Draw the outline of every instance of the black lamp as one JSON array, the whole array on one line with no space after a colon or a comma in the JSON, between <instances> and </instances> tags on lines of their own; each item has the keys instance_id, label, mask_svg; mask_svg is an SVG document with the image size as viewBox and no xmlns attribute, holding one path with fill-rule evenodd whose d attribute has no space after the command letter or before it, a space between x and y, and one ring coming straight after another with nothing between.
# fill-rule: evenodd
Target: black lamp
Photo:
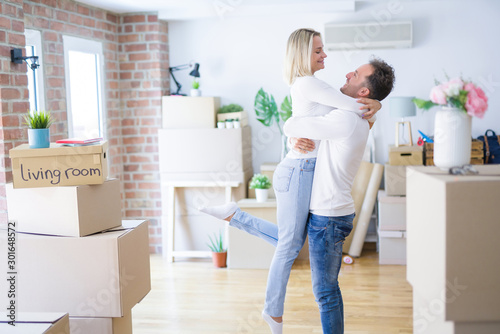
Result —
<instances>
[{"instance_id":1,"label":"black lamp","mask_svg":"<svg viewBox=\"0 0 500 334\"><path fill-rule=\"evenodd\" d=\"M39 57L37 56L31 56L23 57L22 53L22 49L18 48L15 48L11 50L11 61L14 63L18 64L22 64L23 60L27 63L27 64L33 71L39 67L41 65L38 63ZM29 60L30 62L27 61Z\"/></svg>"},{"instance_id":2,"label":"black lamp","mask_svg":"<svg viewBox=\"0 0 500 334\"><path fill-rule=\"evenodd\" d=\"M173 73L174 72L179 70L183 70L194 66L194 69L188 74L191 76L199 78L200 77L199 68L199 63L188 63L190 64L186 64L173 67L169 67L169 71L177 87L177 88L176 92L171 95L186 95L184 94L180 94L181 85L176 79Z\"/></svg>"}]
</instances>

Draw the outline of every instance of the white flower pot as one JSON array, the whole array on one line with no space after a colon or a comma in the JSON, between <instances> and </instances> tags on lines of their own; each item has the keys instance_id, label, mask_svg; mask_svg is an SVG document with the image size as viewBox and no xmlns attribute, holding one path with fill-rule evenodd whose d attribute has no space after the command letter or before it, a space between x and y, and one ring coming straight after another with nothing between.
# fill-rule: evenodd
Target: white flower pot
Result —
<instances>
[{"instance_id":1,"label":"white flower pot","mask_svg":"<svg viewBox=\"0 0 500 334\"><path fill-rule=\"evenodd\" d=\"M201 96L201 90L199 89L191 89L190 94L193 97Z\"/></svg>"},{"instance_id":2,"label":"white flower pot","mask_svg":"<svg viewBox=\"0 0 500 334\"><path fill-rule=\"evenodd\" d=\"M435 120L434 141L434 164L442 169L448 169L452 167L461 166L470 163L471 151L471 130L472 118L465 112L457 108L443 107L436 112Z\"/></svg>"},{"instance_id":3,"label":"white flower pot","mask_svg":"<svg viewBox=\"0 0 500 334\"><path fill-rule=\"evenodd\" d=\"M256 201L262 203L262 202L266 202L268 198L268 190L270 189L255 189L256 199Z\"/></svg>"},{"instance_id":4,"label":"white flower pot","mask_svg":"<svg viewBox=\"0 0 500 334\"><path fill-rule=\"evenodd\" d=\"M226 127L226 126L225 122L217 122L217 127L220 129L222 129Z\"/></svg>"},{"instance_id":5,"label":"white flower pot","mask_svg":"<svg viewBox=\"0 0 500 334\"><path fill-rule=\"evenodd\" d=\"M234 127L234 126L233 122L225 122L225 125L227 129L235 128Z\"/></svg>"}]
</instances>

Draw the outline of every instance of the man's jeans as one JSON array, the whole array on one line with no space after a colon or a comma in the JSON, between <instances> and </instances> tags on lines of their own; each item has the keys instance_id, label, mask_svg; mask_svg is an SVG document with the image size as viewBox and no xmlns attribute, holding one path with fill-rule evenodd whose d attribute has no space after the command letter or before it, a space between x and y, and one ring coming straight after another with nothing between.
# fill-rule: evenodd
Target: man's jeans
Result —
<instances>
[{"instance_id":1,"label":"man's jeans","mask_svg":"<svg viewBox=\"0 0 500 334\"><path fill-rule=\"evenodd\" d=\"M275 191L277 203L277 216L278 226L267 221L252 216L238 209L231 220L230 225L263 239L277 247L269 271L266 293L266 301L264 312L273 317L283 316L286 289L292 265L304 244L307 235L306 226L308 219L310 198L316 158L308 159L291 159L285 158L276 168L273 178L273 187Z\"/></svg>"},{"instance_id":2,"label":"man's jeans","mask_svg":"<svg viewBox=\"0 0 500 334\"><path fill-rule=\"evenodd\" d=\"M338 282L338 276L342 261L342 247L345 239L350 233L352 229L352 222L354 218L354 214L336 217L329 217L310 214L307 225L309 241L310 263L312 274L313 291L320 310L322 326L324 334L340 334L344 333L344 325L343 302L341 293Z\"/></svg>"}]
</instances>

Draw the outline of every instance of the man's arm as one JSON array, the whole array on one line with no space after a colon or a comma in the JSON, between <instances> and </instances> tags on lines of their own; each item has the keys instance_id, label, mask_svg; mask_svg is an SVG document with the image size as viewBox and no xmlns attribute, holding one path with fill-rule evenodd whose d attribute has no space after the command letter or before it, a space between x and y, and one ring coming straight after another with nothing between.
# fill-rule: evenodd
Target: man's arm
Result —
<instances>
[{"instance_id":1,"label":"man's arm","mask_svg":"<svg viewBox=\"0 0 500 334\"><path fill-rule=\"evenodd\" d=\"M334 110L324 116L308 117L290 117L284 125L284 132L287 137L297 137L313 139L317 140L342 138L350 135L353 129L353 123L349 116Z\"/></svg>"}]
</instances>

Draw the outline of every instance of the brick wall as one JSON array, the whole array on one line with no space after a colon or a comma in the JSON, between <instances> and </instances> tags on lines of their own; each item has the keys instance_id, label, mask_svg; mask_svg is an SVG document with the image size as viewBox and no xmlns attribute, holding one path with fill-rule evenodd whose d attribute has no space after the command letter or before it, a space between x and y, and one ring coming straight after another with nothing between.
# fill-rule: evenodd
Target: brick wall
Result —
<instances>
[{"instance_id":1,"label":"brick wall","mask_svg":"<svg viewBox=\"0 0 500 334\"><path fill-rule=\"evenodd\" d=\"M42 35L43 65L36 71L43 71L45 83L46 102L45 109L51 110L57 121L51 128L51 141L67 137L66 96L63 45L63 34L102 41L105 61L104 83L105 87L106 135L109 142L110 176L119 178L122 182L123 216L132 219L150 219L151 252L161 252L161 239L160 218L161 202L158 168L157 130L161 125L161 97L169 91L167 23L159 21L156 13L143 13L120 15L67 0L13 0L2 1L0 15L0 100L2 128L0 132L1 160L0 185L11 179L8 152L10 148L27 141L26 129L21 125L21 117L29 107L27 86L26 65L15 65L10 62L10 48L25 46L24 29L40 30ZM0 186L0 217L6 219L5 193L4 186Z\"/></svg>"}]
</instances>

